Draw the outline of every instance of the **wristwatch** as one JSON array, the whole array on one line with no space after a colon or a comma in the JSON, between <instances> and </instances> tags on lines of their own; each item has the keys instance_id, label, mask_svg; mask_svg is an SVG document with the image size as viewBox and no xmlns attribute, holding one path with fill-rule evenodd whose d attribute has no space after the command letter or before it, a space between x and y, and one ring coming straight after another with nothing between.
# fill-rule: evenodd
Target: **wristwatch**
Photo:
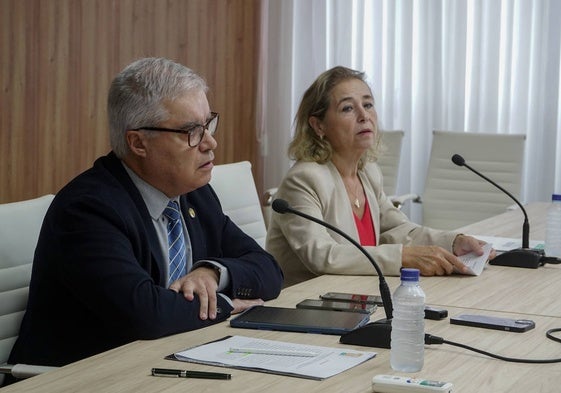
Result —
<instances>
[{"instance_id":1,"label":"wristwatch","mask_svg":"<svg viewBox=\"0 0 561 393\"><path fill-rule=\"evenodd\" d=\"M218 282L220 282L221 272L222 271L221 267L210 262L202 262L204 263L200 263L196 268L203 267L205 267L213 269L217 274L218 278Z\"/></svg>"}]
</instances>

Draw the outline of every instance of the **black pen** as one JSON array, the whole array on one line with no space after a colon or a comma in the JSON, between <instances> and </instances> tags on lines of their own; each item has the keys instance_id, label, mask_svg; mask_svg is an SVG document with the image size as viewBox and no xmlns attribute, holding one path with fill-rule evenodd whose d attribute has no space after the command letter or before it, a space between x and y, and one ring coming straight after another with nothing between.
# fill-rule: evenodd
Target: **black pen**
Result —
<instances>
[{"instance_id":1,"label":"black pen","mask_svg":"<svg viewBox=\"0 0 561 393\"><path fill-rule=\"evenodd\" d=\"M189 378L214 379L223 380L227 380L231 379L231 374L210 372L196 371L182 370L174 369L152 368L152 375L155 376L178 377Z\"/></svg>"}]
</instances>

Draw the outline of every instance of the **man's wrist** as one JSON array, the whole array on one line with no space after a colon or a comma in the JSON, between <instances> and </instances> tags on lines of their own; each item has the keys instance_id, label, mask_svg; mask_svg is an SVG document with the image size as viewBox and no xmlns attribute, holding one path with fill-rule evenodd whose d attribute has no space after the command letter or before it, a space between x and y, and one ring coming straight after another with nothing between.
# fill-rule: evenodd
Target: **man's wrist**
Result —
<instances>
[{"instance_id":1,"label":"man's wrist","mask_svg":"<svg viewBox=\"0 0 561 393\"><path fill-rule=\"evenodd\" d=\"M229 282L229 277L228 272L226 267L219 263L214 261L206 260L196 262L193 266L193 269L196 269L200 267L205 267L214 269L217 274L217 278L218 286L217 291L223 291L227 286Z\"/></svg>"},{"instance_id":2,"label":"man's wrist","mask_svg":"<svg viewBox=\"0 0 561 393\"><path fill-rule=\"evenodd\" d=\"M221 269L220 267L209 262L203 262L199 264L198 264L192 268L195 269L203 267L211 269L215 271L217 275L218 283L220 280L221 273Z\"/></svg>"}]
</instances>

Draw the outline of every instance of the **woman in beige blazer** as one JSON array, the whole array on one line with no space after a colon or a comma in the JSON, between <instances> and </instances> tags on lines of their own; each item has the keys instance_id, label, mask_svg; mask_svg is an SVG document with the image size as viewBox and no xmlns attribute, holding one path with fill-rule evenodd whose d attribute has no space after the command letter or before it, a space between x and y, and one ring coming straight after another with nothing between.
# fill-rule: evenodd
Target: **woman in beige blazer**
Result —
<instances>
[{"instance_id":1,"label":"woman in beige blazer","mask_svg":"<svg viewBox=\"0 0 561 393\"><path fill-rule=\"evenodd\" d=\"M304 94L296 118L296 132L289 148L290 158L297 160L280 185L276 197L286 200L294 209L321 219L342 230L364 246L387 275L398 275L401 267L417 267L423 275L445 275L457 271L464 272L465 267L456 256L474 251L482 256L482 241L454 232L442 231L420 226L409 221L406 215L396 208L383 192L381 171L375 161L379 137L374 100L363 73L343 67L336 67L321 74ZM344 274L361 275L376 274L375 269L358 249L333 231L293 214L273 214L267 237L266 248L279 262L285 274L285 287L322 274Z\"/></svg>"}]
</instances>

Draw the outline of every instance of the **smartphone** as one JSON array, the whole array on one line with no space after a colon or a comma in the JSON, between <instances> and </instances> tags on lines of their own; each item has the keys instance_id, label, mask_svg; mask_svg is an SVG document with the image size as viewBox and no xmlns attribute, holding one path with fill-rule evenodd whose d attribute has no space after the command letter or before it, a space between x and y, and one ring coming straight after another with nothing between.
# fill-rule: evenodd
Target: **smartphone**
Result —
<instances>
[{"instance_id":1,"label":"smartphone","mask_svg":"<svg viewBox=\"0 0 561 393\"><path fill-rule=\"evenodd\" d=\"M450 323L453 324L477 327L500 330L515 332L524 332L534 328L535 326L534 321L526 319L517 319L497 317L482 315L462 314L455 317L450 318Z\"/></svg>"},{"instance_id":2,"label":"smartphone","mask_svg":"<svg viewBox=\"0 0 561 393\"><path fill-rule=\"evenodd\" d=\"M319 297L324 300L342 301L347 302L355 302L371 304L383 305L382 297L378 295L351 294L352 293L327 292Z\"/></svg>"},{"instance_id":3,"label":"smartphone","mask_svg":"<svg viewBox=\"0 0 561 393\"><path fill-rule=\"evenodd\" d=\"M365 314L371 314L377 309L377 305L373 304L355 302L337 301L317 299L305 299L296 305L296 308L321 309L325 310L346 311L355 312Z\"/></svg>"}]
</instances>

